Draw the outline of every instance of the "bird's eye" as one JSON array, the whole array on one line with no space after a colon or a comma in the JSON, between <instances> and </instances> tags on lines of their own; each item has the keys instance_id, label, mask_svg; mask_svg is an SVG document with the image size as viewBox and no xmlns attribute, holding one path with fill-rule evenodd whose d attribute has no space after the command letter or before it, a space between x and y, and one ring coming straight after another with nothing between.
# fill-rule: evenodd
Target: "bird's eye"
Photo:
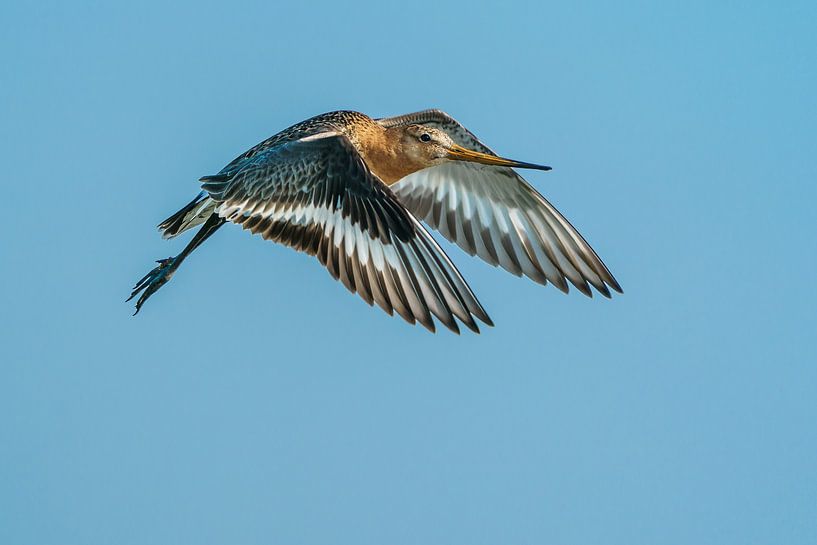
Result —
<instances>
[{"instance_id":1,"label":"bird's eye","mask_svg":"<svg viewBox=\"0 0 817 545\"><path fill-rule=\"evenodd\" d=\"M428 142L431 141L431 137L428 133L424 133L420 136L420 140L424 142Z\"/></svg>"}]
</instances>

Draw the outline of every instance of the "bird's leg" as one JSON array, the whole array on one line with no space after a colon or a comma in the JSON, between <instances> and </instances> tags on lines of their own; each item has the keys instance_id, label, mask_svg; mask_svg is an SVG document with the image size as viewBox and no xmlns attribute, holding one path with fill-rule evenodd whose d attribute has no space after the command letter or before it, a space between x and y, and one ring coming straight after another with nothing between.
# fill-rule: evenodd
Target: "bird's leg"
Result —
<instances>
[{"instance_id":1,"label":"bird's leg","mask_svg":"<svg viewBox=\"0 0 817 545\"><path fill-rule=\"evenodd\" d=\"M160 264L146 275L135 285L131 294L127 301L133 299L137 294L142 293L136 304L136 310L133 315L136 315L145 301L171 278L173 273L181 261L181 255L159 260L156 260Z\"/></svg>"},{"instance_id":2,"label":"bird's leg","mask_svg":"<svg viewBox=\"0 0 817 545\"><path fill-rule=\"evenodd\" d=\"M224 224L225 220L214 213L208 219L181 253L174 257L158 260L159 265L142 278L134 287L128 301L132 299L142 291L141 295L137 301L135 315L139 312L143 304L149 297L170 280L173 274L187 256L200 245L220 227Z\"/></svg>"}]
</instances>

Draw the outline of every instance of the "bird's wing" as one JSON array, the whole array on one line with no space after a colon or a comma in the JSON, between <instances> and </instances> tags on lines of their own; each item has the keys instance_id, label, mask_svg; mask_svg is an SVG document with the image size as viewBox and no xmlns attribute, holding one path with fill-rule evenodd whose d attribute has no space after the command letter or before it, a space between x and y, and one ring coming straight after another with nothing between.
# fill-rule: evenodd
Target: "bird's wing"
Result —
<instances>
[{"instance_id":1,"label":"bird's wing","mask_svg":"<svg viewBox=\"0 0 817 545\"><path fill-rule=\"evenodd\" d=\"M218 204L217 212L220 216L264 237L316 256L333 276L371 305L375 302L390 315L395 311L410 323L418 322L434 332L433 315L449 328L458 332L455 316L471 329L478 332L474 316L492 326L490 319L451 261L419 222L369 169L346 137L330 131L276 145L255 155L236 172L202 178L203 188Z\"/></svg>"},{"instance_id":2,"label":"bird's wing","mask_svg":"<svg viewBox=\"0 0 817 545\"><path fill-rule=\"evenodd\" d=\"M611 296L608 287L621 293L621 287L588 243L558 210L511 168L456 161L450 161L412 174L390 186L400 201L417 216L472 255L477 255L491 264L498 265L518 276L523 274L544 285L549 280L563 291L568 292L567 279L588 296L592 295L588 282L606 297ZM383 126L390 127L411 124L427 125L444 131L458 144L466 148L494 155L493 151L478 140L471 132L447 114L439 110L427 110L400 116L376 120Z\"/></svg>"}]
</instances>

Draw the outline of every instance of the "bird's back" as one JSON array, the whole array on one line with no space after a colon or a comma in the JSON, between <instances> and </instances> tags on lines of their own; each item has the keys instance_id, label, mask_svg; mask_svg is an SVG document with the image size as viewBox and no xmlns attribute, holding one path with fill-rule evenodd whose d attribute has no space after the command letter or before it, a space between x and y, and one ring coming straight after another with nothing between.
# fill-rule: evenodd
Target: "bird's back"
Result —
<instances>
[{"instance_id":1,"label":"bird's back","mask_svg":"<svg viewBox=\"0 0 817 545\"><path fill-rule=\"evenodd\" d=\"M356 127L367 127L376 126L374 120L367 115L354 111L341 110L321 114L295 124L277 133L251 148L231 162L220 171L219 175L230 175L234 173L260 153L271 148L328 131L333 131L346 134L353 134Z\"/></svg>"}]
</instances>

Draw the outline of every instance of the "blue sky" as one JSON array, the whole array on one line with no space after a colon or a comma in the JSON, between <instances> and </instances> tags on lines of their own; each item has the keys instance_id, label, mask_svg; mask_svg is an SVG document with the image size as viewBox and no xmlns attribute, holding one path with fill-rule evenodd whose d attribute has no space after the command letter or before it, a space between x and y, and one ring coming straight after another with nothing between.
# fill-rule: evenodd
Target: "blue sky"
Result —
<instances>
[{"instance_id":1,"label":"blue sky","mask_svg":"<svg viewBox=\"0 0 817 545\"><path fill-rule=\"evenodd\" d=\"M815 200L817 9L812 2L763 3L503 3L501 7L417 2L395 6L336 3L35 3L5 2L1 8L0 159L4 168L0 293L0 542L17 544L276 543L649 544L814 543L817 539L817 389ZM554 166L527 177L578 227L614 272L626 292L611 301L561 293L495 269L443 244L497 324L480 335L431 334L370 308L335 282L313 259L226 227L195 253L135 319L124 297L155 259L176 254L186 241L162 241L153 227L195 195L198 179L274 132L316 113L344 108L384 117L428 107L443 107L503 155Z\"/></svg>"}]
</instances>

